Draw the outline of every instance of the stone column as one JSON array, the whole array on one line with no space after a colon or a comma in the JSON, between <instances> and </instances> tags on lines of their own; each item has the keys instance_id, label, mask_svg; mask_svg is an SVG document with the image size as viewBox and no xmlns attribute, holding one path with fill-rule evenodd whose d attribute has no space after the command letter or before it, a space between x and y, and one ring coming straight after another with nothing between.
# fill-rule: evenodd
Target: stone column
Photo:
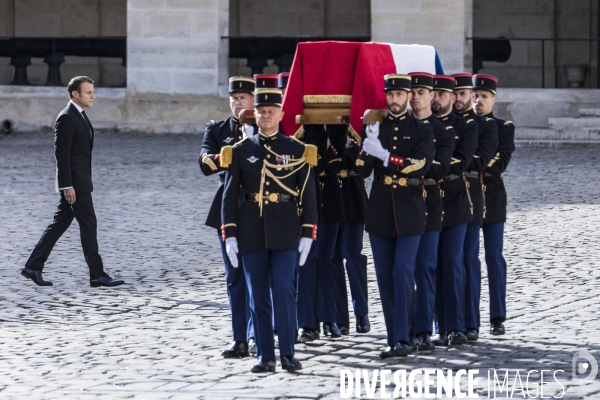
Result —
<instances>
[{"instance_id":1,"label":"stone column","mask_svg":"<svg viewBox=\"0 0 600 400\"><path fill-rule=\"evenodd\" d=\"M414 44L431 45L436 48L446 73L471 72L472 47L470 41L464 40L472 33L472 0L371 0L371 32L373 41L401 44Z\"/></svg>"},{"instance_id":2,"label":"stone column","mask_svg":"<svg viewBox=\"0 0 600 400\"><path fill-rule=\"evenodd\" d=\"M156 120L157 132L202 132L207 121L220 119L227 115L228 111L226 96L228 43L220 38L227 35L229 0L127 0L127 102L125 119L130 123L130 129L135 130Z\"/></svg>"}]
</instances>

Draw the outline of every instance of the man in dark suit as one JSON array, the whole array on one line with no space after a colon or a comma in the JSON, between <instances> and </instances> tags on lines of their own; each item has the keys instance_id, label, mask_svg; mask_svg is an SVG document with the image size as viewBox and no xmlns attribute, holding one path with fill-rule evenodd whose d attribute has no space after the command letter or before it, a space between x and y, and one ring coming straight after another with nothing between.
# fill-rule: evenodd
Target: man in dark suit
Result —
<instances>
[{"instance_id":1,"label":"man in dark suit","mask_svg":"<svg viewBox=\"0 0 600 400\"><path fill-rule=\"evenodd\" d=\"M114 280L104 272L102 259L98 253L97 232L97 223L92 200L91 156L94 139L94 130L83 109L92 107L95 97L93 80L87 77L81 76L72 79L68 85L68 92L71 99L66 108L59 114L55 124L55 153L57 169L56 187L60 194L60 201L52 223L47 227L23 269L21 274L40 286L51 286L52 282L44 280L42 274L43 267L56 243L75 218L80 226L80 233L83 251L90 271L90 287L115 286L125 283L120 280Z\"/></svg>"}]
</instances>

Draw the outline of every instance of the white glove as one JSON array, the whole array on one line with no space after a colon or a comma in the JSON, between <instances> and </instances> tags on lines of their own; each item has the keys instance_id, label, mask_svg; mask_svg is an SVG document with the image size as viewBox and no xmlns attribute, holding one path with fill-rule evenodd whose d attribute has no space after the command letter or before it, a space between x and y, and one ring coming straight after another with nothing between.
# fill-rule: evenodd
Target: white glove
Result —
<instances>
[{"instance_id":1,"label":"white glove","mask_svg":"<svg viewBox=\"0 0 600 400\"><path fill-rule=\"evenodd\" d=\"M236 237L226 238L226 252L233 267L237 268L239 264L238 257L238 243Z\"/></svg>"},{"instance_id":2,"label":"white glove","mask_svg":"<svg viewBox=\"0 0 600 400\"><path fill-rule=\"evenodd\" d=\"M302 266L304 265L306 261L312 245L313 241L311 238L307 238L303 237L300 240L298 249L299 255L299 265Z\"/></svg>"},{"instance_id":3,"label":"white glove","mask_svg":"<svg viewBox=\"0 0 600 400\"><path fill-rule=\"evenodd\" d=\"M379 123L378 121L374 123L367 126L366 130L367 138L370 138L377 139L379 134Z\"/></svg>"},{"instance_id":4,"label":"white glove","mask_svg":"<svg viewBox=\"0 0 600 400\"><path fill-rule=\"evenodd\" d=\"M252 125L244 124L242 126L242 131L245 137L252 138L254 135L254 128Z\"/></svg>"},{"instance_id":5,"label":"white glove","mask_svg":"<svg viewBox=\"0 0 600 400\"><path fill-rule=\"evenodd\" d=\"M367 153L375 157L380 159L386 163L388 162L389 156L390 154L388 150L384 149L381 143L378 138L367 137L363 143L363 150Z\"/></svg>"}]
</instances>

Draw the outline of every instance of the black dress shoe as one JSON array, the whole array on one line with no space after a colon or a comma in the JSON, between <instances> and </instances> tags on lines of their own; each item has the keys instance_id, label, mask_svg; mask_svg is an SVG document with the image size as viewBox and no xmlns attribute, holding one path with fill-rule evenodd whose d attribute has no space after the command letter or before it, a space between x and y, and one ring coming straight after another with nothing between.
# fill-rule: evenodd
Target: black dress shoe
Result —
<instances>
[{"instance_id":1,"label":"black dress shoe","mask_svg":"<svg viewBox=\"0 0 600 400\"><path fill-rule=\"evenodd\" d=\"M448 336L446 335L438 335L438 337L432 341L435 346L442 346L446 347L449 345L448 340Z\"/></svg>"},{"instance_id":2,"label":"black dress shoe","mask_svg":"<svg viewBox=\"0 0 600 400\"><path fill-rule=\"evenodd\" d=\"M24 267L21 272L21 276L22 275L27 278L30 279L39 286L52 286L53 284L52 282L43 280L42 272L25 267Z\"/></svg>"},{"instance_id":3,"label":"black dress shoe","mask_svg":"<svg viewBox=\"0 0 600 400\"><path fill-rule=\"evenodd\" d=\"M380 358L383 359L395 356L394 347L390 346L388 346L379 354Z\"/></svg>"},{"instance_id":4,"label":"black dress shoe","mask_svg":"<svg viewBox=\"0 0 600 400\"><path fill-rule=\"evenodd\" d=\"M370 330L370 323L367 315L362 317L357 317L356 320L356 329L357 333L368 333Z\"/></svg>"},{"instance_id":5,"label":"black dress shoe","mask_svg":"<svg viewBox=\"0 0 600 400\"><path fill-rule=\"evenodd\" d=\"M103 286L108 287L112 287L121 285L125 283L123 280L115 280L109 276L105 275L95 279L90 279L90 286L93 287L98 287Z\"/></svg>"},{"instance_id":6,"label":"black dress shoe","mask_svg":"<svg viewBox=\"0 0 600 400\"><path fill-rule=\"evenodd\" d=\"M234 341L230 346L222 351L221 354L224 358L243 358L249 355L248 349L248 345L246 342L238 341Z\"/></svg>"},{"instance_id":7,"label":"black dress shoe","mask_svg":"<svg viewBox=\"0 0 600 400\"><path fill-rule=\"evenodd\" d=\"M502 322L497 320L491 322L490 329L490 334L495 335L504 335L505 333L505 328Z\"/></svg>"},{"instance_id":8,"label":"black dress shoe","mask_svg":"<svg viewBox=\"0 0 600 400\"><path fill-rule=\"evenodd\" d=\"M256 343L253 337L248 340L248 350L249 354L255 355L256 353Z\"/></svg>"},{"instance_id":9,"label":"black dress shoe","mask_svg":"<svg viewBox=\"0 0 600 400\"><path fill-rule=\"evenodd\" d=\"M299 342L304 343L311 342L315 340L315 338L314 331L308 328L300 328L298 334L298 338Z\"/></svg>"},{"instance_id":10,"label":"black dress shoe","mask_svg":"<svg viewBox=\"0 0 600 400\"><path fill-rule=\"evenodd\" d=\"M288 371L294 371L302 369L302 365L301 364L295 357L291 356L281 356L281 364L282 368Z\"/></svg>"},{"instance_id":11,"label":"black dress shoe","mask_svg":"<svg viewBox=\"0 0 600 400\"><path fill-rule=\"evenodd\" d=\"M405 357L406 356L412 353L413 349L412 348L408 343L401 341L400 341L395 344L394 348L394 352L395 356Z\"/></svg>"},{"instance_id":12,"label":"black dress shoe","mask_svg":"<svg viewBox=\"0 0 600 400\"><path fill-rule=\"evenodd\" d=\"M274 372L275 372L276 368L276 364L275 361L269 360L271 361L264 361L260 358L253 366L251 370L251 372L255 373Z\"/></svg>"},{"instance_id":13,"label":"black dress shoe","mask_svg":"<svg viewBox=\"0 0 600 400\"><path fill-rule=\"evenodd\" d=\"M334 322L332 323L323 323L323 332L324 336L327 336L333 338L337 338L341 337L341 333L336 323Z\"/></svg>"},{"instance_id":14,"label":"black dress shoe","mask_svg":"<svg viewBox=\"0 0 600 400\"><path fill-rule=\"evenodd\" d=\"M463 333L459 331L452 331L448 336L448 344L451 345L459 345L468 343L468 340L464 333Z\"/></svg>"},{"instance_id":15,"label":"black dress shoe","mask_svg":"<svg viewBox=\"0 0 600 400\"><path fill-rule=\"evenodd\" d=\"M468 341L474 341L478 340L479 337L478 330L469 328L465 330L465 336L467 337Z\"/></svg>"},{"instance_id":16,"label":"black dress shoe","mask_svg":"<svg viewBox=\"0 0 600 400\"><path fill-rule=\"evenodd\" d=\"M350 332L348 327L341 325L340 324L339 329L342 335L349 335Z\"/></svg>"},{"instance_id":17,"label":"black dress shoe","mask_svg":"<svg viewBox=\"0 0 600 400\"><path fill-rule=\"evenodd\" d=\"M417 350L420 352L430 352L434 350L435 350L435 346L433 342L432 342L429 334L427 333L422 333L417 336L418 341L417 344Z\"/></svg>"}]
</instances>

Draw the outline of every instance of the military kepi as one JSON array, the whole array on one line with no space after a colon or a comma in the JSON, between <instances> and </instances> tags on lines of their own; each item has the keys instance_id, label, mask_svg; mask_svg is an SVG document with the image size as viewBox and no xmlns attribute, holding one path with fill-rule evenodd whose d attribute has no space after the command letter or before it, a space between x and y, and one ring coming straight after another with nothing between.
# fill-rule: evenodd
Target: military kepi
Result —
<instances>
[{"instance_id":1,"label":"military kepi","mask_svg":"<svg viewBox=\"0 0 600 400\"><path fill-rule=\"evenodd\" d=\"M253 78L241 76L234 76L229 78L229 94L232 94L236 92L244 92L248 93L253 94L255 87L255 81Z\"/></svg>"},{"instance_id":2,"label":"military kepi","mask_svg":"<svg viewBox=\"0 0 600 400\"><path fill-rule=\"evenodd\" d=\"M477 74L473 76L473 83L474 89L479 90L487 90L491 92L495 95L496 93L498 79L494 76L482 74Z\"/></svg>"},{"instance_id":3,"label":"military kepi","mask_svg":"<svg viewBox=\"0 0 600 400\"><path fill-rule=\"evenodd\" d=\"M411 88L425 88L431 90L433 89L433 75L429 73L423 72L411 72L409 74L411 78Z\"/></svg>"},{"instance_id":4,"label":"military kepi","mask_svg":"<svg viewBox=\"0 0 600 400\"><path fill-rule=\"evenodd\" d=\"M433 85L433 89L443 91L454 92L455 88L455 80L453 77L444 75L435 75L433 78L434 82Z\"/></svg>"},{"instance_id":5,"label":"military kepi","mask_svg":"<svg viewBox=\"0 0 600 400\"><path fill-rule=\"evenodd\" d=\"M262 106L276 106L281 107L282 103L282 91L275 89L257 89L254 95L255 100L254 104L256 108Z\"/></svg>"},{"instance_id":6,"label":"military kepi","mask_svg":"<svg viewBox=\"0 0 600 400\"><path fill-rule=\"evenodd\" d=\"M286 89L290 74L289 72L283 72L285 73L280 73L278 76L278 88L281 90Z\"/></svg>"},{"instance_id":7,"label":"military kepi","mask_svg":"<svg viewBox=\"0 0 600 400\"><path fill-rule=\"evenodd\" d=\"M386 92L392 90L402 90L410 92L411 88L411 78L409 75L399 74L388 74L384 76L384 86L385 84L384 91Z\"/></svg>"},{"instance_id":8,"label":"military kepi","mask_svg":"<svg viewBox=\"0 0 600 400\"><path fill-rule=\"evenodd\" d=\"M460 74L456 74L452 75L455 81L455 90L469 89L473 89L472 75L468 73L458 73Z\"/></svg>"},{"instance_id":9,"label":"military kepi","mask_svg":"<svg viewBox=\"0 0 600 400\"><path fill-rule=\"evenodd\" d=\"M254 74L254 78L256 82L256 89L278 89L278 75L272 74Z\"/></svg>"}]
</instances>

